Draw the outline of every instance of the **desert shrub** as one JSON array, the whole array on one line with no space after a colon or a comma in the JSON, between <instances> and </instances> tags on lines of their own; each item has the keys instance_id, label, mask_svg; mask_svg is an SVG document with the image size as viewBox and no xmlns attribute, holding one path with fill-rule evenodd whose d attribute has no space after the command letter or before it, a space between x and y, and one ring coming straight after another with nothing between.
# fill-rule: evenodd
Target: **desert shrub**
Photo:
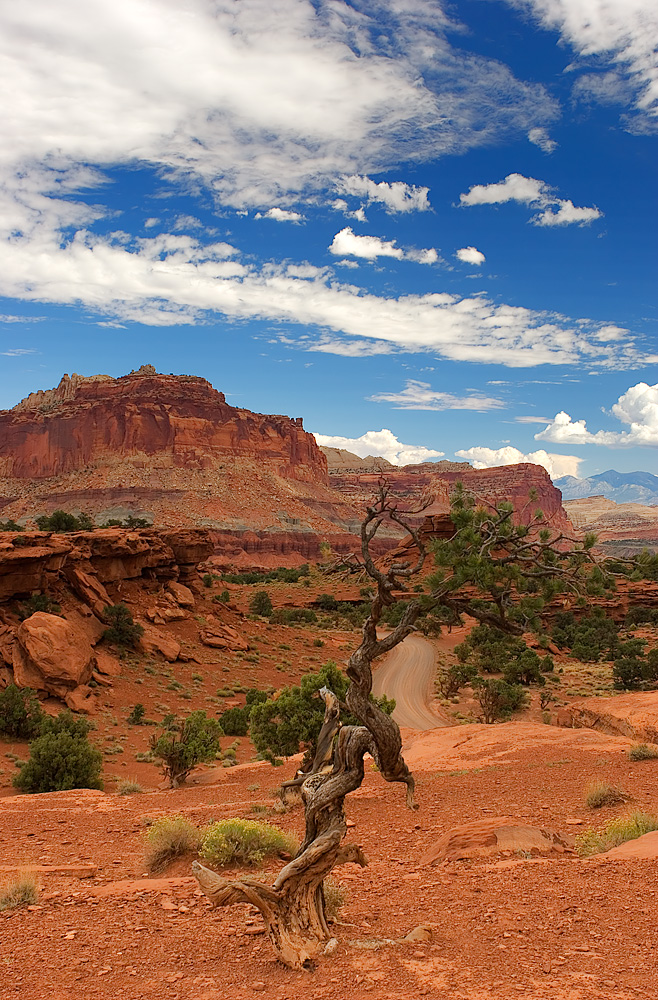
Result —
<instances>
[{"instance_id":1,"label":"desert shrub","mask_svg":"<svg viewBox=\"0 0 658 1000\"><path fill-rule=\"evenodd\" d=\"M44 716L40 735L30 743L30 756L13 779L13 784L23 792L36 793L84 788L102 788L101 774L102 764L102 753L87 740L92 725L86 720L65 710L54 719Z\"/></svg>"},{"instance_id":2,"label":"desert shrub","mask_svg":"<svg viewBox=\"0 0 658 1000\"><path fill-rule=\"evenodd\" d=\"M26 872L0 885L0 912L25 906L37 904L40 891L40 885L35 875Z\"/></svg>"},{"instance_id":3,"label":"desert shrub","mask_svg":"<svg viewBox=\"0 0 658 1000\"><path fill-rule=\"evenodd\" d=\"M628 796L619 789L604 782L593 782L587 789L585 795L585 801L588 807L595 809L605 806L614 805L627 800Z\"/></svg>"},{"instance_id":4,"label":"desert shrub","mask_svg":"<svg viewBox=\"0 0 658 1000\"><path fill-rule=\"evenodd\" d=\"M658 746L650 746L644 743L636 744L630 748L627 753L629 760L634 761L642 761L652 759L658 759Z\"/></svg>"},{"instance_id":5,"label":"desert shrub","mask_svg":"<svg viewBox=\"0 0 658 1000\"><path fill-rule=\"evenodd\" d=\"M213 577L211 573L205 573L202 577L202 581L203 585L207 588L211 588L213 584Z\"/></svg>"},{"instance_id":6,"label":"desert shrub","mask_svg":"<svg viewBox=\"0 0 658 1000\"><path fill-rule=\"evenodd\" d=\"M513 686L520 684L526 685L537 684L541 686L545 684L543 673L553 668L551 657L542 659L535 651L530 649L523 639L506 634L491 626L482 624L474 627L465 641L455 647L455 652L462 666L468 664L481 673L503 673L503 678L506 683Z\"/></svg>"},{"instance_id":7,"label":"desert shrub","mask_svg":"<svg viewBox=\"0 0 658 1000\"><path fill-rule=\"evenodd\" d=\"M321 610L328 611L336 611L339 605L337 600L332 594L324 593L318 596L315 603Z\"/></svg>"},{"instance_id":8,"label":"desert shrub","mask_svg":"<svg viewBox=\"0 0 658 1000\"><path fill-rule=\"evenodd\" d=\"M34 691L28 688L20 689L15 684L11 684L5 689L0 692L0 735L11 738L28 739L33 739L40 734L44 718L44 714Z\"/></svg>"},{"instance_id":9,"label":"desert shrub","mask_svg":"<svg viewBox=\"0 0 658 1000\"><path fill-rule=\"evenodd\" d=\"M61 611L61 606L56 602L46 593L34 592L28 600L20 604L18 610L18 616L22 622L33 614L39 612L43 612L51 614L59 614Z\"/></svg>"},{"instance_id":10,"label":"desert shrub","mask_svg":"<svg viewBox=\"0 0 658 1000\"><path fill-rule=\"evenodd\" d=\"M522 709L525 705L528 697L522 686L517 684L510 684L503 680L478 677L473 683L474 693L482 711L482 719L484 723L491 724L496 721L510 716L513 712Z\"/></svg>"},{"instance_id":11,"label":"desert shrub","mask_svg":"<svg viewBox=\"0 0 658 1000\"><path fill-rule=\"evenodd\" d=\"M576 836L576 849L582 857L605 852L630 840L636 839L646 833L658 830L658 816L639 811L635 811L624 816L612 819L605 823L601 830L588 830Z\"/></svg>"},{"instance_id":12,"label":"desert shrub","mask_svg":"<svg viewBox=\"0 0 658 1000\"><path fill-rule=\"evenodd\" d=\"M213 600L218 603L222 603L227 604L230 602L230 594L227 589L223 589L218 595L214 595Z\"/></svg>"},{"instance_id":13,"label":"desert shrub","mask_svg":"<svg viewBox=\"0 0 658 1000\"><path fill-rule=\"evenodd\" d=\"M226 582L243 585L244 584L250 584L274 582L297 583L301 578L307 578L309 574L309 564L304 564L296 569L281 567L271 570L260 572L249 572L230 574L221 574L221 580Z\"/></svg>"},{"instance_id":14,"label":"desert shrub","mask_svg":"<svg viewBox=\"0 0 658 1000\"><path fill-rule=\"evenodd\" d=\"M147 848L145 862L148 871L152 873L162 872L173 859L190 854L196 854L199 850L203 837L202 832L183 816L177 815L170 817L163 817L155 821L148 830L146 836L146 842Z\"/></svg>"},{"instance_id":15,"label":"desert shrub","mask_svg":"<svg viewBox=\"0 0 658 1000\"><path fill-rule=\"evenodd\" d=\"M319 638L315 638L313 641L313 646L319 648L324 646L325 645L325 641Z\"/></svg>"},{"instance_id":16,"label":"desert shrub","mask_svg":"<svg viewBox=\"0 0 658 1000\"><path fill-rule=\"evenodd\" d=\"M221 820L209 827L204 836L199 854L205 859L217 865L253 865L260 864L266 856L295 855L298 848L296 840L277 827L266 822L241 819Z\"/></svg>"},{"instance_id":17,"label":"desert shrub","mask_svg":"<svg viewBox=\"0 0 658 1000\"><path fill-rule=\"evenodd\" d=\"M573 657L584 662L596 662L602 658L610 660L615 656L618 643L618 627L612 619L607 617L603 609L595 607L590 614L578 618L571 612L557 613L552 634L553 639L560 648L569 648Z\"/></svg>"},{"instance_id":18,"label":"desert shrub","mask_svg":"<svg viewBox=\"0 0 658 1000\"><path fill-rule=\"evenodd\" d=\"M279 757L289 757L303 749L311 759L315 753L318 736L324 719L324 702L316 696L320 688L327 687L342 701L345 697L348 685L347 679L332 660L316 673L309 673L301 679L300 686L286 687L267 700L253 706L250 715L250 734L257 751L267 760L274 764L279 762ZM395 702L384 697L375 701L388 715L394 710ZM347 712L340 716L344 725L355 725L359 722Z\"/></svg>"},{"instance_id":19,"label":"desert shrub","mask_svg":"<svg viewBox=\"0 0 658 1000\"><path fill-rule=\"evenodd\" d=\"M625 654L615 659L613 667L613 679L614 687L618 689L637 690L652 687L658 680L658 648L651 650L648 655L644 658L641 646L635 645L642 642L642 640L632 640L631 642L625 643L618 648Z\"/></svg>"},{"instance_id":20,"label":"desert shrub","mask_svg":"<svg viewBox=\"0 0 658 1000\"><path fill-rule=\"evenodd\" d=\"M192 713L186 719L180 720L171 715L166 716L161 725L161 735L153 735L150 742L150 751L153 757L160 761L160 766L171 787L178 787L198 764L214 760L219 749L222 730L219 721L207 717L204 711L199 710Z\"/></svg>"},{"instance_id":21,"label":"desert shrub","mask_svg":"<svg viewBox=\"0 0 658 1000\"><path fill-rule=\"evenodd\" d=\"M323 889L325 905L325 916L330 921L335 921L338 916L340 909L346 902L347 894L344 888L330 879L326 879L323 884Z\"/></svg>"},{"instance_id":22,"label":"desert shrub","mask_svg":"<svg viewBox=\"0 0 658 1000\"><path fill-rule=\"evenodd\" d=\"M127 722L132 725L141 725L144 719L146 711L144 705L138 702L132 709L127 718Z\"/></svg>"},{"instance_id":23,"label":"desert shrub","mask_svg":"<svg viewBox=\"0 0 658 1000\"><path fill-rule=\"evenodd\" d=\"M471 665L459 663L442 670L437 674L437 686L439 691L444 698L449 698L455 696L463 686L472 683L477 676L477 668Z\"/></svg>"},{"instance_id":24,"label":"desert shrub","mask_svg":"<svg viewBox=\"0 0 658 1000\"><path fill-rule=\"evenodd\" d=\"M118 527L130 529L143 528L147 528L151 526L151 523L145 518L137 517L133 515L129 515L124 519L110 519L102 523L100 527L104 528L111 527Z\"/></svg>"},{"instance_id":25,"label":"desert shrub","mask_svg":"<svg viewBox=\"0 0 658 1000\"><path fill-rule=\"evenodd\" d=\"M252 688L247 690L245 706L227 709L218 719L225 734L229 736L246 736L249 730L250 716L253 706L267 701L269 695L258 689Z\"/></svg>"},{"instance_id":26,"label":"desert shrub","mask_svg":"<svg viewBox=\"0 0 658 1000\"><path fill-rule=\"evenodd\" d=\"M625 626L630 627L642 624L658 625L658 608L651 608L640 605L636 605L630 607L625 619Z\"/></svg>"},{"instance_id":27,"label":"desert shrub","mask_svg":"<svg viewBox=\"0 0 658 1000\"><path fill-rule=\"evenodd\" d=\"M280 608L270 614L270 621L274 624L281 624L290 625L300 623L313 624L318 620L315 612L309 608Z\"/></svg>"},{"instance_id":28,"label":"desert shrub","mask_svg":"<svg viewBox=\"0 0 658 1000\"><path fill-rule=\"evenodd\" d=\"M272 615L273 609L272 602L267 591L262 590L256 592L252 598L249 605L250 610L253 614L265 617Z\"/></svg>"},{"instance_id":29,"label":"desert shrub","mask_svg":"<svg viewBox=\"0 0 658 1000\"><path fill-rule=\"evenodd\" d=\"M36 518L36 523L39 530L56 533L93 530L95 526L88 514L82 513L77 517L60 509L56 509L51 515L44 515Z\"/></svg>"},{"instance_id":30,"label":"desert shrub","mask_svg":"<svg viewBox=\"0 0 658 1000\"><path fill-rule=\"evenodd\" d=\"M111 624L103 633L102 638L123 648L135 648L144 630L140 624L134 622L130 611L124 603L105 606L103 610L104 617Z\"/></svg>"},{"instance_id":31,"label":"desert shrub","mask_svg":"<svg viewBox=\"0 0 658 1000\"><path fill-rule=\"evenodd\" d=\"M142 793L144 790L140 784L134 779L124 779L118 783L117 791L119 795L126 795Z\"/></svg>"},{"instance_id":32,"label":"desert shrub","mask_svg":"<svg viewBox=\"0 0 658 1000\"><path fill-rule=\"evenodd\" d=\"M0 531L21 531L25 530L24 527L12 519L9 519L4 521L0 520Z\"/></svg>"}]
</instances>

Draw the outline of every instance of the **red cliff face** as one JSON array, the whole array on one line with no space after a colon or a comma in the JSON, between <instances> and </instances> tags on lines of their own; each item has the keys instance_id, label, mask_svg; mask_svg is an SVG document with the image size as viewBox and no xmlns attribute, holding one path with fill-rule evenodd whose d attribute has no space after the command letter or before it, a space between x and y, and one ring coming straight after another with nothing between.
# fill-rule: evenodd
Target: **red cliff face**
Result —
<instances>
[{"instance_id":1,"label":"red cliff face","mask_svg":"<svg viewBox=\"0 0 658 1000\"><path fill-rule=\"evenodd\" d=\"M131 468L213 470L234 459L251 459L277 475L294 480L327 484L327 463L313 436L303 430L301 419L256 414L227 404L224 396L202 378L157 374L151 366L144 366L138 371L117 379L104 376L85 378L64 376L57 389L32 394L10 411L0 411L0 477L23 480L43 480L90 468L116 467L118 463Z\"/></svg>"}]
</instances>

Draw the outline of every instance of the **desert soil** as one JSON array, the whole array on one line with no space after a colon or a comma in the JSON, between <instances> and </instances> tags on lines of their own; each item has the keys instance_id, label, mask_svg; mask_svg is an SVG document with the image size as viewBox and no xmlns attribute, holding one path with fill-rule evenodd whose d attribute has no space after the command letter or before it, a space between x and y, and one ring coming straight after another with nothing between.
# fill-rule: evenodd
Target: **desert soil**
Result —
<instances>
[{"instance_id":1,"label":"desert soil","mask_svg":"<svg viewBox=\"0 0 658 1000\"><path fill-rule=\"evenodd\" d=\"M405 809L403 789L383 782L371 763L362 788L348 799L349 838L361 844L370 862L365 871L350 865L336 870L334 879L347 893L335 929L338 948L311 972L292 972L275 963L258 916L241 905L213 911L189 874L191 859L180 859L160 877L146 874L144 836L149 824L159 816L183 814L199 825L224 817L266 818L299 836L304 828L301 806L281 814L274 810L279 781L295 772L294 760L277 769L255 760L249 739L240 740L237 767L200 767L187 786L175 791L163 789L155 766L134 759L147 748L151 727L126 725L126 714L138 700L145 704L149 718L160 719L166 707L182 713L201 706L215 712L241 698L215 692L241 686L290 683L329 658L344 661L355 644L355 631L298 629L246 621L252 659L199 647L195 617L171 627L194 661L173 664L128 660L112 688L102 692L93 738L105 751L105 790L15 796L10 781L14 763L6 758L0 778L0 882L31 865L39 869L43 892L35 907L0 912L0 998L61 1000L79 996L95 1000L229 1000L264 995L281 999L439 997L449 1000L545 1000L658 998L655 858L636 858L630 848L623 855L582 860L570 852L545 857L495 856L424 866L420 861L438 838L459 824L501 816L557 832L570 842L578 832L624 812L626 805L591 811L584 803L585 788L596 779L621 787L633 799L631 806L658 811L658 760L633 763L627 758L630 738L540 724L538 699L520 721L489 726L466 722L472 706L433 705L432 716L453 724L422 732L403 729L406 758L417 776L418 813ZM593 665L562 681L581 697L605 687L602 665ZM430 925L431 940L402 944L398 940L418 925ZM299 600L299 591L268 585L276 605ZM117 780L135 776L145 792L119 796ZM2 753L26 757L26 744L1 744ZM236 604L247 606L250 588L231 588ZM436 643L439 655L447 654L457 635ZM140 596L126 585L120 597L138 603ZM264 868L262 878L271 880L282 861ZM201 594L197 616L212 610Z\"/></svg>"}]
</instances>

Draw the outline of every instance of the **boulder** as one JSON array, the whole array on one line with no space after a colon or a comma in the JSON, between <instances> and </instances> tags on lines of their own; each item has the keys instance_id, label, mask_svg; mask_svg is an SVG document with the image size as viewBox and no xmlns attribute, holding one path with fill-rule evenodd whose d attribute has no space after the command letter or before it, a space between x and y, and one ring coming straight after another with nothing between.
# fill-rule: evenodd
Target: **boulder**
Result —
<instances>
[{"instance_id":1,"label":"boulder","mask_svg":"<svg viewBox=\"0 0 658 1000\"><path fill-rule=\"evenodd\" d=\"M77 566L76 566L66 569L66 576L73 590L96 615L102 617L104 608L113 603L108 594L106 589L97 577Z\"/></svg>"},{"instance_id":2,"label":"boulder","mask_svg":"<svg viewBox=\"0 0 658 1000\"><path fill-rule=\"evenodd\" d=\"M556 833L546 829L529 826L509 817L493 817L457 826L441 837L426 851L420 862L421 866L466 859L497 855L510 856L517 854L536 856L553 853L562 854L570 849L569 844Z\"/></svg>"},{"instance_id":3,"label":"boulder","mask_svg":"<svg viewBox=\"0 0 658 1000\"><path fill-rule=\"evenodd\" d=\"M96 663L91 644L71 623L60 617L43 612L37 612L22 622L16 631L13 653L13 670L15 682L19 687L28 687L64 698L71 691L89 680Z\"/></svg>"},{"instance_id":4,"label":"boulder","mask_svg":"<svg viewBox=\"0 0 658 1000\"><path fill-rule=\"evenodd\" d=\"M145 613L148 619L156 624L166 624L173 621L183 620L189 617L188 613L179 607L171 606L164 607L160 606L154 606L147 609Z\"/></svg>"},{"instance_id":5,"label":"boulder","mask_svg":"<svg viewBox=\"0 0 658 1000\"><path fill-rule=\"evenodd\" d=\"M118 677L122 672L122 665L118 658L107 651L102 649L95 650L96 666L96 671L101 674L111 677Z\"/></svg>"},{"instance_id":6,"label":"boulder","mask_svg":"<svg viewBox=\"0 0 658 1000\"><path fill-rule=\"evenodd\" d=\"M168 581L166 588L167 592L172 596L178 605L185 608L193 608L195 604L195 598L191 590L186 586L175 581Z\"/></svg>"},{"instance_id":7,"label":"boulder","mask_svg":"<svg viewBox=\"0 0 658 1000\"><path fill-rule=\"evenodd\" d=\"M138 645L141 651L149 655L156 653L160 653L168 662L173 662L177 660L181 650L180 644L173 638L165 635L150 625L143 624L144 632L139 641Z\"/></svg>"},{"instance_id":8,"label":"boulder","mask_svg":"<svg viewBox=\"0 0 658 1000\"><path fill-rule=\"evenodd\" d=\"M87 685L81 685L67 693L64 700L68 708L75 712L86 714L93 714L97 706L97 702L93 690Z\"/></svg>"},{"instance_id":9,"label":"boulder","mask_svg":"<svg viewBox=\"0 0 658 1000\"><path fill-rule=\"evenodd\" d=\"M212 648L227 649L233 651L245 651L249 649L249 645L236 629L229 625L220 623L214 616L208 616L204 627L200 630L199 635L200 640L203 644Z\"/></svg>"}]
</instances>

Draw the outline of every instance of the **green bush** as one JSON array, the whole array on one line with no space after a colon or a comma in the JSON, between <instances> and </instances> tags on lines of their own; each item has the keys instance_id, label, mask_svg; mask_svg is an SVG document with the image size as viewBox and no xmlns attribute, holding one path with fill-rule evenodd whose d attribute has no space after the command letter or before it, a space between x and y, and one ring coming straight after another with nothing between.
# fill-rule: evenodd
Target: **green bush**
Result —
<instances>
[{"instance_id":1,"label":"green bush","mask_svg":"<svg viewBox=\"0 0 658 1000\"><path fill-rule=\"evenodd\" d=\"M148 871L152 873L162 872L173 859L189 854L196 854L202 842L202 832L183 816L178 815L171 817L163 817L155 821L150 827L146 835L147 851L145 862Z\"/></svg>"},{"instance_id":2,"label":"green bush","mask_svg":"<svg viewBox=\"0 0 658 1000\"><path fill-rule=\"evenodd\" d=\"M280 567L272 570L261 572L249 572L233 574L221 574L221 580L226 582L243 585L274 582L297 583L302 577L302 582L307 582L305 578L309 576L309 565L305 564L297 569L293 569L285 567Z\"/></svg>"},{"instance_id":3,"label":"green bush","mask_svg":"<svg viewBox=\"0 0 658 1000\"><path fill-rule=\"evenodd\" d=\"M101 528L114 527L119 527L128 529L147 528L152 526L148 519L130 515L124 519L110 519L100 525Z\"/></svg>"},{"instance_id":4,"label":"green bush","mask_svg":"<svg viewBox=\"0 0 658 1000\"><path fill-rule=\"evenodd\" d=\"M253 705L250 715L250 736L259 754L274 764L279 763L279 758L292 756L303 749L310 758L314 756L318 737L324 718L325 704L317 695L320 688L327 687L343 702L348 686L348 680L333 661L328 661L320 671L302 677L299 687L285 687L272 698ZM395 702L384 697L373 701L389 715L394 710ZM341 713L341 720L344 725L360 724L350 713Z\"/></svg>"},{"instance_id":5,"label":"green bush","mask_svg":"<svg viewBox=\"0 0 658 1000\"><path fill-rule=\"evenodd\" d=\"M614 660L613 669L613 682L616 689L637 690L653 687L658 680L658 648L652 649L645 658L642 654L642 650L633 644L643 640L634 640L634 642L626 643L619 647L625 654Z\"/></svg>"},{"instance_id":6,"label":"green bush","mask_svg":"<svg viewBox=\"0 0 658 1000\"><path fill-rule=\"evenodd\" d=\"M571 612L561 612L556 615L555 624L552 634L553 639L560 648L569 648L573 657L584 662L596 662L603 658L609 660L615 658L618 641L618 627L612 619L607 617L604 610L600 608L594 608L590 614L578 618Z\"/></svg>"},{"instance_id":7,"label":"green bush","mask_svg":"<svg viewBox=\"0 0 658 1000\"><path fill-rule=\"evenodd\" d=\"M103 633L102 638L122 648L135 648L144 632L143 626L134 622L130 611L124 603L105 606L103 612L105 619L111 624Z\"/></svg>"},{"instance_id":8,"label":"green bush","mask_svg":"<svg viewBox=\"0 0 658 1000\"><path fill-rule=\"evenodd\" d=\"M161 735L153 735L150 742L150 751L153 757L160 761L160 765L172 789L184 783L189 774L198 764L214 760L219 749L222 730L219 721L207 717L205 712L199 710L182 720L177 719L172 715L166 716L161 725Z\"/></svg>"},{"instance_id":9,"label":"green bush","mask_svg":"<svg viewBox=\"0 0 658 1000\"><path fill-rule=\"evenodd\" d=\"M289 855L295 856L298 846L294 839L279 828L268 823L242 819L232 819L216 822L206 830L199 854L206 860L217 865L258 865L268 856Z\"/></svg>"},{"instance_id":10,"label":"green bush","mask_svg":"<svg viewBox=\"0 0 658 1000\"><path fill-rule=\"evenodd\" d=\"M12 519L4 521L0 521L0 531L21 531L25 530L23 526L19 524Z\"/></svg>"},{"instance_id":11,"label":"green bush","mask_svg":"<svg viewBox=\"0 0 658 1000\"><path fill-rule=\"evenodd\" d=\"M38 612L42 612L52 614L59 614L61 611L61 606L56 602L46 593L34 592L28 600L19 605L18 614L21 621L25 620L33 614Z\"/></svg>"},{"instance_id":12,"label":"green bush","mask_svg":"<svg viewBox=\"0 0 658 1000\"><path fill-rule=\"evenodd\" d=\"M92 725L88 721L65 710L53 719L44 716L40 735L30 745L30 756L13 779L13 784L22 791L33 793L67 790L78 788L102 788L101 774L102 764L102 754L97 748L90 744L87 737Z\"/></svg>"},{"instance_id":13,"label":"green bush","mask_svg":"<svg viewBox=\"0 0 658 1000\"><path fill-rule=\"evenodd\" d=\"M45 716L34 691L28 688L20 689L15 684L11 684L5 689L0 692L0 735L11 738L26 739L33 739L40 734Z\"/></svg>"},{"instance_id":14,"label":"green bush","mask_svg":"<svg viewBox=\"0 0 658 1000\"><path fill-rule=\"evenodd\" d=\"M252 598L249 605L250 611L255 615L267 617L273 614L273 607L272 602L267 591L257 591Z\"/></svg>"},{"instance_id":15,"label":"green bush","mask_svg":"<svg viewBox=\"0 0 658 1000\"><path fill-rule=\"evenodd\" d=\"M500 719L509 717L512 713L525 707L528 697L522 686L517 684L510 684L503 680L478 677L473 683L474 693L482 711L483 723L490 724Z\"/></svg>"},{"instance_id":16,"label":"green bush","mask_svg":"<svg viewBox=\"0 0 658 1000\"><path fill-rule=\"evenodd\" d=\"M141 725L144 719L146 711L144 705L138 702L132 709L127 718L127 722L132 725Z\"/></svg>"},{"instance_id":17,"label":"green bush","mask_svg":"<svg viewBox=\"0 0 658 1000\"><path fill-rule=\"evenodd\" d=\"M266 702L268 698L267 693L258 689L252 688L246 691L246 701L244 706L227 709L218 719L225 735L232 736L246 736L249 730L250 718L251 711L254 705Z\"/></svg>"},{"instance_id":18,"label":"green bush","mask_svg":"<svg viewBox=\"0 0 658 1000\"><path fill-rule=\"evenodd\" d=\"M44 515L36 518L36 523L40 531L47 531L56 533L93 530L95 526L88 514L82 513L77 517L60 509L54 511L51 515Z\"/></svg>"},{"instance_id":19,"label":"green bush","mask_svg":"<svg viewBox=\"0 0 658 1000\"><path fill-rule=\"evenodd\" d=\"M450 698L456 695L462 687L473 682L478 675L476 667L466 664L458 663L440 671L437 677L437 686L439 691L444 698Z\"/></svg>"},{"instance_id":20,"label":"green bush","mask_svg":"<svg viewBox=\"0 0 658 1000\"><path fill-rule=\"evenodd\" d=\"M658 625L658 608L651 608L640 605L636 605L630 607L625 619L625 626L630 627L641 624Z\"/></svg>"},{"instance_id":21,"label":"green bush","mask_svg":"<svg viewBox=\"0 0 658 1000\"><path fill-rule=\"evenodd\" d=\"M274 624L282 624L289 625L301 623L310 624L316 623L318 619L316 614L311 608L280 608L270 614L270 621Z\"/></svg>"},{"instance_id":22,"label":"green bush","mask_svg":"<svg viewBox=\"0 0 658 1000\"><path fill-rule=\"evenodd\" d=\"M541 658L535 651L530 649L523 639L506 634L491 626L481 624L474 627L465 641L455 647L455 652L461 664L468 664L481 673L502 673L504 682L513 686L520 684L528 686L534 683L542 687L545 683L544 673L554 668L550 657Z\"/></svg>"},{"instance_id":23,"label":"green bush","mask_svg":"<svg viewBox=\"0 0 658 1000\"><path fill-rule=\"evenodd\" d=\"M576 836L576 849L582 857L605 852L630 840L636 839L646 833L658 830L658 816L639 811L635 811L627 815L609 820L600 831L590 830Z\"/></svg>"}]
</instances>

